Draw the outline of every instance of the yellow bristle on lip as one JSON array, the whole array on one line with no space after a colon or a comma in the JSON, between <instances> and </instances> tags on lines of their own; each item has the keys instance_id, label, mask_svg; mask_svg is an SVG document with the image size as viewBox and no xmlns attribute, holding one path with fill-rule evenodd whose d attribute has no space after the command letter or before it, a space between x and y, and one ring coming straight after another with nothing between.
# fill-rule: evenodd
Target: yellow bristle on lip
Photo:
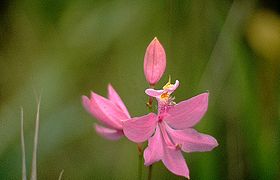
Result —
<instances>
[{"instance_id":1,"label":"yellow bristle on lip","mask_svg":"<svg viewBox=\"0 0 280 180\"><path fill-rule=\"evenodd\" d=\"M169 80L168 81L163 87L164 90L168 89L174 85L172 84L171 83L171 76L169 74Z\"/></svg>"}]
</instances>

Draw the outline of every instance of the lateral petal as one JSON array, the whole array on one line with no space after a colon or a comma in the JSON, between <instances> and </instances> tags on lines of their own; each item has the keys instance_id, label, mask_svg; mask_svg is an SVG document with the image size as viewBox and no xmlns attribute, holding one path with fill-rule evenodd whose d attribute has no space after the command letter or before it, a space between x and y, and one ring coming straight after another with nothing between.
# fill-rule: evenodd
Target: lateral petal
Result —
<instances>
[{"instance_id":1,"label":"lateral petal","mask_svg":"<svg viewBox=\"0 0 280 180\"><path fill-rule=\"evenodd\" d=\"M89 113L103 124L111 128L116 129L121 129L122 126L121 125L119 122L112 121L101 111L96 103L92 100L91 100L86 96L82 96L82 103L85 108Z\"/></svg>"},{"instance_id":2,"label":"lateral petal","mask_svg":"<svg viewBox=\"0 0 280 180\"><path fill-rule=\"evenodd\" d=\"M120 125L119 126L122 130L122 123L121 121L128 119L127 117L114 103L107 99L93 92L92 93L92 100L105 115L113 122Z\"/></svg>"},{"instance_id":3,"label":"lateral petal","mask_svg":"<svg viewBox=\"0 0 280 180\"><path fill-rule=\"evenodd\" d=\"M150 113L144 116L132 118L125 121L123 121L123 130L126 137L132 141L137 143L146 141L149 137L151 137L155 130L157 122L157 115L153 113Z\"/></svg>"},{"instance_id":4,"label":"lateral petal","mask_svg":"<svg viewBox=\"0 0 280 180\"><path fill-rule=\"evenodd\" d=\"M181 145L181 149L186 152L201 152L210 151L217 146L218 146L216 139L209 135L203 134L196 131L195 129L189 128L182 130L175 130L170 127L167 124L166 129L170 136L176 144Z\"/></svg>"},{"instance_id":5,"label":"lateral petal","mask_svg":"<svg viewBox=\"0 0 280 180\"><path fill-rule=\"evenodd\" d=\"M180 150L174 146L175 147L172 147L166 143L165 139L163 137L162 132L162 128L160 128L158 124L154 135L150 138L149 139L148 146L145 150L144 153L145 165L147 166L152 164L160 160L161 160L168 170L177 175L182 176L189 178L189 171L187 165L183 156Z\"/></svg>"},{"instance_id":6,"label":"lateral petal","mask_svg":"<svg viewBox=\"0 0 280 180\"><path fill-rule=\"evenodd\" d=\"M114 104L120 108L123 113L128 117L126 118L130 118L130 117L129 113L126 107L120 97L111 84L109 84L108 87L108 96L109 100L111 100Z\"/></svg>"},{"instance_id":7,"label":"lateral petal","mask_svg":"<svg viewBox=\"0 0 280 180\"><path fill-rule=\"evenodd\" d=\"M86 96L83 95L82 98L82 103L85 109L90 113L91 113L92 109L91 111L91 106L90 99Z\"/></svg>"},{"instance_id":8,"label":"lateral petal","mask_svg":"<svg viewBox=\"0 0 280 180\"><path fill-rule=\"evenodd\" d=\"M165 119L166 122L172 127L176 129L185 129L191 127L192 127L198 123L203 116L207 110L208 106L208 94L210 93L203 93L199 95L198 95L187 100L181 102L172 107L168 112L168 114Z\"/></svg>"},{"instance_id":9,"label":"lateral petal","mask_svg":"<svg viewBox=\"0 0 280 180\"><path fill-rule=\"evenodd\" d=\"M166 146L162 146L164 147L164 155L162 161L168 170L169 170L173 173L180 176L183 176L189 179L189 170L185 160L182 154L180 149L171 149Z\"/></svg>"},{"instance_id":10,"label":"lateral petal","mask_svg":"<svg viewBox=\"0 0 280 180\"><path fill-rule=\"evenodd\" d=\"M108 128L95 124L95 129L98 134L103 137L110 140L116 140L120 139L123 135L123 132L121 130L117 130Z\"/></svg>"},{"instance_id":11,"label":"lateral petal","mask_svg":"<svg viewBox=\"0 0 280 180\"><path fill-rule=\"evenodd\" d=\"M148 142L148 146L145 150L144 153L145 165L148 166L162 159L163 157L163 140L161 134L160 129L157 125L156 130L153 136L149 138Z\"/></svg>"}]
</instances>

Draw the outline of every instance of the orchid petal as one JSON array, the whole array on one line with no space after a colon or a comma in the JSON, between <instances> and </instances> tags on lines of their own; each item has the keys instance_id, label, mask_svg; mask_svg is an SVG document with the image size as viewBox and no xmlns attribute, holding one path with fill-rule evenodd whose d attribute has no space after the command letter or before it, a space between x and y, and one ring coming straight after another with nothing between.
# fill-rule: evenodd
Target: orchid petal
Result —
<instances>
[{"instance_id":1,"label":"orchid petal","mask_svg":"<svg viewBox=\"0 0 280 180\"><path fill-rule=\"evenodd\" d=\"M169 135L166 129L167 124L163 122L164 123L159 123L159 125L158 125L161 131L162 136L164 140L166 146L168 146L170 148L174 149L176 148L176 144L174 144L172 140L171 140Z\"/></svg>"},{"instance_id":2,"label":"orchid petal","mask_svg":"<svg viewBox=\"0 0 280 180\"><path fill-rule=\"evenodd\" d=\"M157 97L161 95L164 91L165 90L160 90L150 89L146 89L145 92L146 94L152 97Z\"/></svg>"},{"instance_id":3,"label":"orchid petal","mask_svg":"<svg viewBox=\"0 0 280 180\"><path fill-rule=\"evenodd\" d=\"M180 150L181 149L171 149L166 146L164 146L164 155L162 160L167 169L171 171L173 173L180 176L183 176L189 179L189 170L185 160Z\"/></svg>"},{"instance_id":4,"label":"orchid petal","mask_svg":"<svg viewBox=\"0 0 280 180\"><path fill-rule=\"evenodd\" d=\"M96 132L101 136L107 139L112 140L116 140L120 139L123 135L123 132L122 131L108 128L106 128L102 126L96 124L95 127Z\"/></svg>"},{"instance_id":5,"label":"orchid petal","mask_svg":"<svg viewBox=\"0 0 280 180\"><path fill-rule=\"evenodd\" d=\"M130 117L129 113L126 107L118 94L112 86L110 83L108 86L108 96L109 100L110 100L122 110L120 111L124 111L122 112L128 117L126 118L130 118Z\"/></svg>"},{"instance_id":6,"label":"orchid petal","mask_svg":"<svg viewBox=\"0 0 280 180\"><path fill-rule=\"evenodd\" d=\"M176 83L171 86L169 86L171 87L167 89L167 92L170 94L174 92L178 87L179 85L179 81L177 80L174 82Z\"/></svg>"},{"instance_id":7,"label":"orchid petal","mask_svg":"<svg viewBox=\"0 0 280 180\"><path fill-rule=\"evenodd\" d=\"M157 118L156 114L152 113L148 113L150 114L141 117L137 117L130 119L127 120L123 122L123 130L126 137L132 141L137 143L146 141L149 137L151 137L154 132L157 122Z\"/></svg>"},{"instance_id":8,"label":"orchid petal","mask_svg":"<svg viewBox=\"0 0 280 180\"><path fill-rule=\"evenodd\" d=\"M82 103L85 109L90 113L91 113L92 109L91 111L91 104L90 99L86 96L82 96Z\"/></svg>"},{"instance_id":9,"label":"orchid petal","mask_svg":"<svg viewBox=\"0 0 280 180\"><path fill-rule=\"evenodd\" d=\"M145 165L148 166L162 159L163 155L163 140L161 134L160 129L157 125L155 133L152 137L149 138L148 143L148 147L145 149L144 153Z\"/></svg>"},{"instance_id":10,"label":"orchid petal","mask_svg":"<svg viewBox=\"0 0 280 180\"><path fill-rule=\"evenodd\" d=\"M168 114L165 119L166 122L172 127L176 129L185 129L191 127L192 127L198 123L207 110L208 106L208 93L203 93L199 95L198 95L187 100L181 102L172 107L168 112Z\"/></svg>"},{"instance_id":11,"label":"orchid petal","mask_svg":"<svg viewBox=\"0 0 280 180\"><path fill-rule=\"evenodd\" d=\"M175 130L170 127L167 125L166 124L166 129L173 141L178 144L181 145L182 150L186 152L203 152L210 151L217 146L218 146L216 139L209 135L203 134L198 132L194 129L190 128L182 130Z\"/></svg>"},{"instance_id":12,"label":"orchid petal","mask_svg":"<svg viewBox=\"0 0 280 180\"><path fill-rule=\"evenodd\" d=\"M82 96L82 101L83 105L88 112L98 120L105 125L114 129L121 129L121 124L120 122L112 121L103 113L94 101L89 99L88 97L84 96Z\"/></svg>"},{"instance_id":13,"label":"orchid petal","mask_svg":"<svg viewBox=\"0 0 280 180\"><path fill-rule=\"evenodd\" d=\"M170 145L166 144L162 132L163 129L158 126L157 126L155 134L150 138L149 137L148 146L144 152L145 165L148 166L160 160L162 160L162 161L166 167L168 169L173 173L177 175L183 176L189 178L189 171L187 165L183 156L180 150L175 147L170 148Z\"/></svg>"},{"instance_id":14,"label":"orchid petal","mask_svg":"<svg viewBox=\"0 0 280 180\"><path fill-rule=\"evenodd\" d=\"M126 115L111 101L93 92L92 93L92 101L94 101L98 106L102 112L106 115L113 121L118 121L121 125L121 120L125 120L128 119Z\"/></svg>"},{"instance_id":15,"label":"orchid petal","mask_svg":"<svg viewBox=\"0 0 280 180\"><path fill-rule=\"evenodd\" d=\"M127 119L127 117L114 103L107 99L93 92L91 94L92 99L91 100L94 107L99 109L104 115L108 117L109 121L109 123L114 124L116 125L116 129L122 129L122 125L121 121Z\"/></svg>"}]
</instances>

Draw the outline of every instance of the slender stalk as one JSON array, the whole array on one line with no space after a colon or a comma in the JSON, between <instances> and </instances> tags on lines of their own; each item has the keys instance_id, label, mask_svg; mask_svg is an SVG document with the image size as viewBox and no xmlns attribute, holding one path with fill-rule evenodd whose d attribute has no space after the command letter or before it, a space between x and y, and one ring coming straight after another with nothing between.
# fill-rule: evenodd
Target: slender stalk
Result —
<instances>
[{"instance_id":1,"label":"slender stalk","mask_svg":"<svg viewBox=\"0 0 280 180\"><path fill-rule=\"evenodd\" d=\"M152 109L153 97L149 96L148 100L146 104L146 105L148 108L149 112L152 112ZM152 85L150 85L150 88L154 88L154 86Z\"/></svg>"},{"instance_id":2,"label":"slender stalk","mask_svg":"<svg viewBox=\"0 0 280 180\"><path fill-rule=\"evenodd\" d=\"M152 106L153 98L151 97L149 97L148 102L146 104L147 108L148 106L149 112L152 112Z\"/></svg>"},{"instance_id":3,"label":"slender stalk","mask_svg":"<svg viewBox=\"0 0 280 180\"><path fill-rule=\"evenodd\" d=\"M138 143L140 144L137 144L138 154L138 180L142 180L142 170L143 158L142 143Z\"/></svg>"},{"instance_id":4,"label":"slender stalk","mask_svg":"<svg viewBox=\"0 0 280 180\"><path fill-rule=\"evenodd\" d=\"M64 168L60 173L58 180L61 180L64 172Z\"/></svg>"},{"instance_id":5,"label":"slender stalk","mask_svg":"<svg viewBox=\"0 0 280 180\"><path fill-rule=\"evenodd\" d=\"M24 134L23 119L23 109L21 106L21 141L22 157L22 180L26 180L27 179L26 174L26 164L25 153L25 149Z\"/></svg>"},{"instance_id":6,"label":"slender stalk","mask_svg":"<svg viewBox=\"0 0 280 180\"><path fill-rule=\"evenodd\" d=\"M31 174L31 178L29 179L33 180L37 180L37 153L38 141L39 125L39 119L40 105L41 97L39 97L37 106L37 111L35 125L35 130L34 139L33 150L32 165Z\"/></svg>"},{"instance_id":7,"label":"slender stalk","mask_svg":"<svg viewBox=\"0 0 280 180\"><path fill-rule=\"evenodd\" d=\"M148 168L148 180L151 180L152 178L152 166L151 164Z\"/></svg>"}]
</instances>

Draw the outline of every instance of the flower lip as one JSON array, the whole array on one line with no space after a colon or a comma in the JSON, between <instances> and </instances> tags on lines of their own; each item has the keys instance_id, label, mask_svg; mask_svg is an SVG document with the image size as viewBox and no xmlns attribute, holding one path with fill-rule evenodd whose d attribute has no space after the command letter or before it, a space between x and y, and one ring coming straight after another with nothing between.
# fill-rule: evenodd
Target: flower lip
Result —
<instances>
[{"instance_id":1,"label":"flower lip","mask_svg":"<svg viewBox=\"0 0 280 180\"><path fill-rule=\"evenodd\" d=\"M177 80L176 79L175 84L172 84L169 82L162 88L170 94L174 92L178 87L179 85L179 81Z\"/></svg>"},{"instance_id":2,"label":"flower lip","mask_svg":"<svg viewBox=\"0 0 280 180\"><path fill-rule=\"evenodd\" d=\"M145 93L150 96L153 97L158 97L165 91L163 90L157 90L150 88L149 88L145 90Z\"/></svg>"},{"instance_id":3,"label":"flower lip","mask_svg":"<svg viewBox=\"0 0 280 180\"><path fill-rule=\"evenodd\" d=\"M171 94L177 89L179 85L179 81L177 79L174 84L171 84L170 80L170 78L168 82L165 86L164 85L162 90L158 90L152 89L150 88L145 90L145 93L150 96L153 97L154 97L158 100L162 102L169 102L169 100L173 100L170 95Z\"/></svg>"}]
</instances>

